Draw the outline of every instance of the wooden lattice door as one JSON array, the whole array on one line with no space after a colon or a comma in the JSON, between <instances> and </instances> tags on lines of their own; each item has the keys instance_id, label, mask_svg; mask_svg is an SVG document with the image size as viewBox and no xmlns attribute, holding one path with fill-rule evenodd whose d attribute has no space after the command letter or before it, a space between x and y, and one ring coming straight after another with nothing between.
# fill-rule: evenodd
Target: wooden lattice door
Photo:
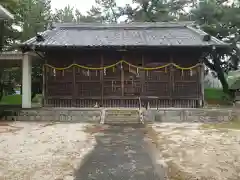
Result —
<instances>
[{"instance_id":1,"label":"wooden lattice door","mask_svg":"<svg viewBox=\"0 0 240 180\"><path fill-rule=\"evenodd\" d=\"M132 97L140 96L141 94L141 80L140 76L139 71L137 68L129 66L130 65L124 64L122 67L121 75L122 89L122 94L123 96Z\"/></svg>"},{"instance_id":2,"label":"wooden lattice door","mask_svg":"<svg viewBox=\"0 0 240 180\"><path fill-rule=\"evenodd\" d=\"M103 96L104 98L108 97L109 98L114 97L118 97L122 95L121 82L121 69L120 65L118 65L115 67L104 70L103 75Z\"/></svg>"}]
</instances>

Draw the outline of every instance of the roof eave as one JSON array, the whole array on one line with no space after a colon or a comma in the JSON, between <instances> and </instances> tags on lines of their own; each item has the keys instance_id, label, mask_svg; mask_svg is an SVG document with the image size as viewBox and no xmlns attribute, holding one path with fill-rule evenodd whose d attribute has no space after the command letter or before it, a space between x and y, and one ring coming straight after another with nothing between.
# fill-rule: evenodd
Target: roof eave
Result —
<instances>
[{"instance_id":1,"label":"roof eave","mask_svg":"<svg viewBox=\"0 0 240 180\"><path fill-rule=\"evenodd\" d=\"M1 5L0 6L0 13L1 11L4 17L0 17L0 20L13 20L14 18L13 14L12 14L6 9Z\"/></svg>"},{"instance_id":2,"label":"roof eave","mask_svg":"<svg viewBox=\"0 0 240 180\"><path fill-rule=\"evenodd\" d=\"M229 46L224 45L218 45L220 44L212 45L135 45L127 46L123 45L107 46L85 46L67 45L62 46L56 45L36 45L30 44L32 45L26 44L20 44L20 47L22 51L40 50L53 49L93 49L110 48L108 49L114 48L118 49L119 48L209 48L207 49L211 48L212 49L214 45L217 49L220 48L225 48Z\"/></svg>"}]
</instances>

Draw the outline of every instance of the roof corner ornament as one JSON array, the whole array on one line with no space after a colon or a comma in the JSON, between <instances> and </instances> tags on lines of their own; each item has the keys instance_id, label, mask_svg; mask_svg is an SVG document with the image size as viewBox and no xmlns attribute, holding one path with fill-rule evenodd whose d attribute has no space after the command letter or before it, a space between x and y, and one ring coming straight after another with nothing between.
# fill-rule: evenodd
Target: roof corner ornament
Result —
<instances>
[{"instance_id":1,"label":"roof corner ornament","mask_svg":"<svg viewBox=\"0 0 240 180\"><path fill-rule=\"evenodd\" d=\"M207 42L211 41L211 36L208 34L207 34L203 36L203 41Z\"/></svg>"},{"instance_id":2,"label":"roof corner ornament","mask_svg":"<svg viewBox=\"0 0 240 180\"><path fill-rule=\"evenodd\" d=\"M37 33L36 36L36 40L37 42L41 42L45 41L44 37L40 34Z\"/></svg>"}]
</instances>

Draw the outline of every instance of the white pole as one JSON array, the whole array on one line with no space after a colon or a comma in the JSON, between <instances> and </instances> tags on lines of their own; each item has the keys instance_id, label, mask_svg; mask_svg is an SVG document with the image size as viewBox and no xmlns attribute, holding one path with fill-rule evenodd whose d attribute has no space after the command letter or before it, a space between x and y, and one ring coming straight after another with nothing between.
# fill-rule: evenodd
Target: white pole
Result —
<instances>
[{"instance_id":1,"label":"white pole","mask_svg":"<svg viewBox=\"0 0 240 180\"><path fill-rule=\"evenodd\" d=\"M32 67L31 56L27 53L25 53L23 57L22 64L22 108L31 108L31 79Z\"/></svg>"}]
</instances>

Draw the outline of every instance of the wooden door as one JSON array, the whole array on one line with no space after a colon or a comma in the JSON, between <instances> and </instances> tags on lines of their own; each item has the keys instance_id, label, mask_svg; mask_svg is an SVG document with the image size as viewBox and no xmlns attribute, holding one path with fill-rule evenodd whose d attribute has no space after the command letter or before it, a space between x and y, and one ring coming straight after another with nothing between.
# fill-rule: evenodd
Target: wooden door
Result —
<instances>
[{"instance_id":1,"label":"wooden door","mask_svg":"<svg viewBox=\"0 0 240 180\"><path fill-rule=\"evenodd\" d=\"M125 64L122 66L121 73L122 91L122 96L129 97L139 97L141 94L141 80L139 72L139 70L137 70L137 68L129 66L130 65Z\"/></svg>"}]
</instances>

